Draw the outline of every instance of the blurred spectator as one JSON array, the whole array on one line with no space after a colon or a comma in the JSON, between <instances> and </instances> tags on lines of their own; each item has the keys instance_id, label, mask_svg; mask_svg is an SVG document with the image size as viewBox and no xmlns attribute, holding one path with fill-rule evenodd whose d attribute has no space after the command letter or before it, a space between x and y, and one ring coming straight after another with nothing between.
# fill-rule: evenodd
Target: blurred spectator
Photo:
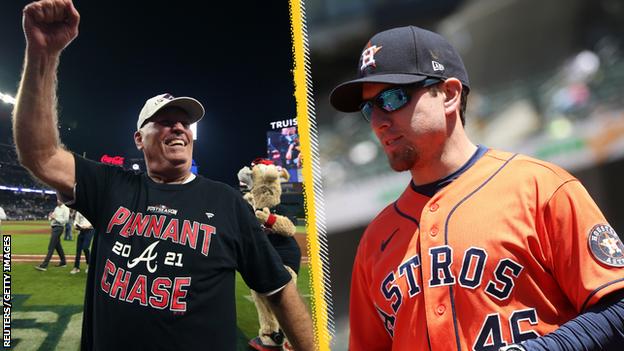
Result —
<instances>
[{"instance_id":1,"label":"blurred spectator","mask_svg":"<svg viewBox=\"0 0 624 351\"><path fill-rule=\"evenodd\" d=\"M60 262L58 267L66 267L66 259L60 239L64 229L65 224L68 222L70 209L61 202L62 201L57 200L57 205L53 212L49 214L48 218L51 222L51 235L47 254L43 262L39 265L35 266L35 269L45 272L55 249L60 257Z\"/></svg>"},{"instance_id":2,"label":"blurred spectator","mask_svg":"<svg viewBox=\"0 0 624 351\"><path fill-rule=\"evenodd\" d=\"M2 220L6 220L7 218L6 214L3 208L1 206L0 208L0 233L2 232L1 227Z\"/></svg>"},{"instance_id":3,"label":"blurred spectator","mask_svg":"<svg viewBox=\"0 0 624 351\"><path fill-rule=\"evenodd\" d=\"M80 272L80 262L81 252L84 252L87 265L90 261L89 256L89 249L91 241L95 231L93 227L89 221L79 212L75 211L75 218L74 223L75 227L79 230L76 246L76 254L75 258L74 267L70 272L70 274L75 274Z\"/></svg>"},{"instance_id":4,"label":"blurred spectator","mask_svg":"<svg viewBox=\"0 0 624 351\"><path fill-rule=\"evenodd\" d=\"M72 231L73 227L74 218L76 211L72 209L70 209L70 213L68 219L69 220L65 223L64 240L68 241L66 240L72 241L73 239Z\"/></svg>"}]
</instances>

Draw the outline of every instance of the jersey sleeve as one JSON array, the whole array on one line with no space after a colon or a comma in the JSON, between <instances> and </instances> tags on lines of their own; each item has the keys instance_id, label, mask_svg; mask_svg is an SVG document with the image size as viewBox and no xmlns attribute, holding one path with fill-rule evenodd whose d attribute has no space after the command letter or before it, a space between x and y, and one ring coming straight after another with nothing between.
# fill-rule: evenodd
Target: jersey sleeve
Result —
<instances>
[{"instance_id":1,"label":"jersey sleeve","mask_svg":"<svg viewBox=\"0 0 624 351\"><path fill-rule=\"evenodd\" d=\"M94 224L100 212L99 206L104 203L104 198L109 192L110 177L112 172L112 167L108 166L89 160L74 153L75 165L75 172L76 182L73 202L69 202L69 206L80 212Z\"/></svg>"},{"instance_id":2,"label":"jersey sleeve","mask_svg":"<svg viewBox=\"0 0 624 351\"><path fill-rule=\"evenodd\" d=\"M371 267L365 254L367 250L364 239L359 245L353 267L351 283L349 312L350 326L349 351L359 351L390 350L392 347L392 340L382 324L382 320L369 293L371 282L369 274Z\"/></svg>"},{"instance_id":3,"label":"jersey sleeve","mask_svg":"<svg viewBox=\"0 0 624 351\"><path fill-rule=\"evenodd\" d=\"M593 305L602 297L614 291L624 288L624 268L618 266L611 261L610 255L616 257L622 257L622 244L616 233L609 225L598 207L578 180L570 180L559 187L548 202L546 206L544 219L552 247L552 261L553 273L561 288L579 313ZM593 244L591 238L597 234L602 234L602 240L608 245L602 246L601 242Z\"/></svg>"},{"instance_id":4,"label":"jersey sleeve","mask_svg":"<svg viewBox=\"0 0 624 351\"><path fill-rule=\"evenodd\" d=\"M249 287L259 293L268 293L274 291L283 287L291 280L291 276L285 268L280 258L262 230L256 218L250 205L243 200L241 196L237 196L236 201L236 208L241 238L241 242L240 251L237 256L237 264L238 270L246 283Z\"/></svg>"}]
</instances>

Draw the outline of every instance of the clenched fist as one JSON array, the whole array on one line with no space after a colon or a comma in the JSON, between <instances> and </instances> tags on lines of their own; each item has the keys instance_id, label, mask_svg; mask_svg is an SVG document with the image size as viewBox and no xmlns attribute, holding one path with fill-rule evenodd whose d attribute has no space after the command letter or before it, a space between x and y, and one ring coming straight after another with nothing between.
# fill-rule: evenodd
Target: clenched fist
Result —
<instances>
[{"instance_id":1,"label":"clenched fist","mask_svg":"<svg viewBox=\"0 0 624 351\"><path fill-rule=\"evenodd\" d=\"M80 17L71 0L42 0L30 4L25 7L23 11L23 27L27 43L27 48L30 52L39 53L56 54L63 50L78 34L78 26Z\"/></svg>"}]
</instances>

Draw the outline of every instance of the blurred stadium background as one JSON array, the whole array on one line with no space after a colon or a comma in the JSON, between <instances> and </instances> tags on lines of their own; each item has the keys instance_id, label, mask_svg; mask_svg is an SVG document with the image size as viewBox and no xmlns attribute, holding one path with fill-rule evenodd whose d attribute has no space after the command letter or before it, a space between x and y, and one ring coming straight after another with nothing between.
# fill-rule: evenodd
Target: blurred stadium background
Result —
<instances>
[{"instance_id":1,"label":"blurred stadium background","mask_svg":"<svg viewBox=\"0 0 624 351\"><path fill-rule=\"evenodd\" d=\"M375 33L388 28L412 24L437 31L449 39L460 51L470 76L471 88L468 104L467 129L473 141L488 146L527 154L559 164L581 179L617 232L624 232L624 215L620 204L624 190L619 184L624 174L624 3L619 0L441 0L437 1L417 0L308 0L306 4L319 139L330 255L332 289L337 331L333 350L346 350L348 334L348 298L351 267L358 241L366 225L375 214L398 196L409 181L409 174L391 172L370 128L358 114L348 115L334 111L328 104L329 91L337 84L354 76L359 55L367 40Z\"/></svg>"}]
</instances>

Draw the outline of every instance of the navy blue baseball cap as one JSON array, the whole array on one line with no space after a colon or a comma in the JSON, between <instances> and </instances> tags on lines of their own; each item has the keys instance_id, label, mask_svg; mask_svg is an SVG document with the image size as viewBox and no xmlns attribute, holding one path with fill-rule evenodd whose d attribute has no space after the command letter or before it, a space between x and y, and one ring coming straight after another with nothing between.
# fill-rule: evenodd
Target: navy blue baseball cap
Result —
<instances>
[{"instance_id":1,"label":"navy blue baseball cap","mask_svg":"<svg viewBox=\"0 0 624 351\"><path fill-rule=\"evenodd\" d=\"M455 49L445 38L438 34L415 26L406 26L387 30L374 35L363 49L358 65L357 78L343 83L334 88L330 95L330 103L336 109L343 112L354 112L359 111L362 100L362 83L386 83L399 85L417 83L428 78L435 78L446 79L451 77L456 78L461 82L465 89L469 89L469 83L468 76L461 58Z\"/></svg>"}]
</instances>

